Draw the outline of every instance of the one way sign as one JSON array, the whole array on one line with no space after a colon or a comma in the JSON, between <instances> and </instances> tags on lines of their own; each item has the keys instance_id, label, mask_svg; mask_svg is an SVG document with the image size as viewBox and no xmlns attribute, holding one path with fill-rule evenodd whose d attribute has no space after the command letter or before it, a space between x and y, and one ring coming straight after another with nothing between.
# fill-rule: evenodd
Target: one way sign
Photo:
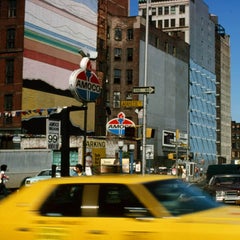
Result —
<instances>
[{"instance_id":1,"label":"one way sign","mask_svg":"<svg viewBox=\"0 0 240 240\"><path fill-rule=\"evenodd\" d=\"M151 94L155 93L155 87L151 86L146 86L148 87L133 87L132 93L137 94Z\"/></svg>"}]
</instances>

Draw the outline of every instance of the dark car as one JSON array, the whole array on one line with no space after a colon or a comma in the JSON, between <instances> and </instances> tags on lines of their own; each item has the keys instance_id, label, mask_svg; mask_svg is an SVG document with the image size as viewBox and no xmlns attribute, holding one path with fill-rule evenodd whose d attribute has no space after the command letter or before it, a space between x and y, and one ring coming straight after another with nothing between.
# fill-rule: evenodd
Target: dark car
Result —
<instances>
[{"instance_id":1,"label":"dark car","mask_svg":"<svg viewBox=\"0 0 240 240\"><path fill-rule=\"evenodd\" d=\"M212 176L208 183L205 187L204 190L205 190L211 195L215 198L216 201L226 203L238 204L240 201L240 174L218 174L213 176Z\"/></svg>"},{"instance_id":2,"label":"dark car","mask_svg":"<svg viewBox=\"0 0 240 240\"><path fill-rule=\"evenodd\" d=\"M208 183L211 178L213 176L219 174L240 174L240 165L234 164L212 164L214 165L209 165L206 174L206 179Z\"/></svg>"}]
</instances>

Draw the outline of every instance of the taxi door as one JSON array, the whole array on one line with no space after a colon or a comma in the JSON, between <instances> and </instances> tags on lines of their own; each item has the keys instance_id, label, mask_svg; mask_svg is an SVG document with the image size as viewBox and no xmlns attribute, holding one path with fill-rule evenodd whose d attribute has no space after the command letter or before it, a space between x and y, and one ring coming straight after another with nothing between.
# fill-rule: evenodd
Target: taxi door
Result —
<instances>
[{"instance_id":1,"label":"taxi door","mask_svg":"<svg viewBox=\"0 0 240 240\"><path fill-rule=\"evenodd\" d=\"M81 229L81 235L83 239L106 240L104 239L125 240L160 239L161 232L164 228L159 225L160 221L153 217L149 210L145 207L127 186L122 184L95 184L91 185L85 185L83 195L81 218L84 219L84 225ZM169 223L170 229L172 228Z\"/></svg>"}]
</instances>

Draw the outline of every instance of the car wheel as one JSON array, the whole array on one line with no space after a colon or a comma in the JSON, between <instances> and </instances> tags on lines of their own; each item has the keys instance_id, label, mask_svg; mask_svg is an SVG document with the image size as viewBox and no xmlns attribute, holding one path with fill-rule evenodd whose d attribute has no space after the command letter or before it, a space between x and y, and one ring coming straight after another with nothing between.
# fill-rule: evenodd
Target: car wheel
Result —
<instances>
[{"instance_id":1,"label":"car wheel","mask_svg":"<svg viewBox=\"0 0 240 240\"><path fill-rule=\"evenodd\" d=\"M31 178L30 177L29 175L28 177L26 177L22 180L20 184L20 188L24 186L25 186L25 182L27 178Z\"/></svg>"}]
</instances>

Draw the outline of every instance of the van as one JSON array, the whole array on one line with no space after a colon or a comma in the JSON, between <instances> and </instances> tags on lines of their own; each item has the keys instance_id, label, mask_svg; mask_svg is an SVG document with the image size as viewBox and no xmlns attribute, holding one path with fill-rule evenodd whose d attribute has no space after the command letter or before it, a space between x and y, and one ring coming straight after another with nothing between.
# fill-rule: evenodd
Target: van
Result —
<instances>
[{"instance_id":1,"label":"van","mask_svg":"<svg viewBox=\"0 0 240 240\"><path fill-rule=\"evenodd\" d=\"M206 179L208 183L209 181L213 175L220 174L240 174L240 165L232 164L225 164L219 165L215 164L217 165L209 165L206 174Z\"/></svg>"}]
</instances>

